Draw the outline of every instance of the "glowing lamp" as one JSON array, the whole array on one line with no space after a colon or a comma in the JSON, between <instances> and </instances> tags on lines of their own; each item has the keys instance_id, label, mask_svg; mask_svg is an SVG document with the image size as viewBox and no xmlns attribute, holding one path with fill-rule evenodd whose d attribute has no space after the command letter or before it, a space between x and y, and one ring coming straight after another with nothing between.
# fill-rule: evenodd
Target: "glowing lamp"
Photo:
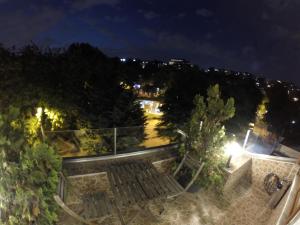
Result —
<instances>
[{"instance_id":1,"label":"glowing lamp","mask_svg":"<svg viewBox=\"0 0 300 225\"><path fill-rule=\"evenodd\" d=\"M230 162L233 156L235 157L240 156L243 152L243 150L241 146L236 142L230 142L228 143L224 146L225 154L229 156L226 166L228 169L230 166Z\"/></svg>"},{"instance_id":2,"label":"glowing lamp","mask_svg":"<svg viewBox=\"0 0 300 225\"><path fill-rule=\"evenodd\" d=\"M41 119L43 111L42 107L38 107L37 110L36 114L35 114L39 121L41 121Z\"/></svg>"}]
</instances>

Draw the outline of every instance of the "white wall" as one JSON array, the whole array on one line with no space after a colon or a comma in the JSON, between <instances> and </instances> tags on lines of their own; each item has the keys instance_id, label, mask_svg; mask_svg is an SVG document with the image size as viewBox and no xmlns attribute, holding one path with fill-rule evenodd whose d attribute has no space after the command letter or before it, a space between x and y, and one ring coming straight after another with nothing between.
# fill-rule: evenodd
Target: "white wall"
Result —
<instances>
[{"instance_id":1,"label":"white wall","mask_svg":"<svg viewBox=\"0 0 300 225\"><path fill-rule=\"evenodd\" d=\"M280 145L277 150L278 151L289 157L294 158L300 158L300 152L297 151L291 148L284 145Z\"/></svg>"}]
</instances>

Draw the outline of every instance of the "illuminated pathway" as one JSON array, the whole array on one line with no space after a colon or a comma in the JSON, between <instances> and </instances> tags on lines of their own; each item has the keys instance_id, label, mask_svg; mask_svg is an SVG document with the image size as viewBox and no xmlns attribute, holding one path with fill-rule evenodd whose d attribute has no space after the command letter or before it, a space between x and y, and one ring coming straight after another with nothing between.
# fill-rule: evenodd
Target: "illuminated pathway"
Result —
<instances>
[{"instance_id":1,"label":"illuminated pathway","mask_svg":"<svg viewBox=\"0 0 300 225\"><path fill-rule=\"evenodd\" d=\"M170 143L170 141L169 139L164 137L160 137L158 133L155 129L157 125L161 122L161 115L159 114L146 114L147 120L147 125L145 126L146 140L140 145L145 147L147 147L146 148L159 146L164 145L166 145Z\"/></svg>"}]
</instances>

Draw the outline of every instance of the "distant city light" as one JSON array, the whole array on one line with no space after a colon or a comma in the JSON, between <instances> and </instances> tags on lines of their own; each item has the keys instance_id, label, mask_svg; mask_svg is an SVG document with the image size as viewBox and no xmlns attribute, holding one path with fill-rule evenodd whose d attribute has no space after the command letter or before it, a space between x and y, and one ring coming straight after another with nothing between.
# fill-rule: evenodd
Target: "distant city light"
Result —
<instances>
[{"instance_id":1,"label":"distant city light","mask_svg":"<svg viewBox=\"0 0 300 225\"><path fill-rule=\"evenodd\" d=\"M294 101L296 102L300 99L298 97L294 97L293 100Z\"/></svg>"},{"instance_id":2,"label":"distant city light","mask_svg":"<svg viewBox=\"0 0 300 225\"><path fill-rule=\"evenodd\" d=\"M134 84L133 87L135 89L140 89L141 87L141 85L139 84Z\"/></svg>"},{"instance_id":3,"label":"distant city light","mask_svg":"<svg viewBox=\"0 0 300 225\"><path fill-rule=\"evenodd\" d=\"M122 62L126 62L126 58L121 58L120 61Z\"/></svg>"},{"instance_id":4,"label":"distant city light","mask_svg":"<svg viewBox=\"0 0 300 225\"><path fill-rule=\"evenodd\" d=\"M137 61L135 60L137 59L133 59L133 62Z\"/></svg>"},{"instance_id":5,"label":"distant city light","mask_svg":"<svg viewBox=\"0 0 300 225\"><path fill-rule=\"evenodd\" d=\"M269 84L266 86L269 88L272 86Z\"/></svg>"},{"instance_id":6,"label":"distant city light","mask_svg":"<svg viewBox=\"0 0 300 225\"><path fill-rule=\"evenodd\" d=\"M294 124L297 122L294 120L292 120L291 123Z\"/></svg>"}]
</instances>

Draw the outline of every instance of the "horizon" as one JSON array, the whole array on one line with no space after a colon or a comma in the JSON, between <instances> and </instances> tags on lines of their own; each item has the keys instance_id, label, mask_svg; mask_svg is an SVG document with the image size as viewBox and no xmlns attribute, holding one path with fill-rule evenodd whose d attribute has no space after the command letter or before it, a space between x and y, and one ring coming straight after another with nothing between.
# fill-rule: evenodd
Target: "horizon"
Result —
<instances>
[{"instance_id":1,"label":"horizon","mask_svg":"<svg viewBox=\"0 0 300 225\"><path fill-rule=\"evenodd\" d=\"M6 49L11 51L16 50L14 51L18 52L23 48L27 46L35 46L39 48L39 50L43 50L47 51L49 49L60 49L65 50L69 48L72 44L88 44L93 47L98 49L101 52L107 57L112 58L117 58L121 59L125 58L126 60L130 60L151 61L156 61L160 62L167 63L172 59L185 60L189 63L198 67L199 70L205 70L214 68L216 69L223 70L227 70L233 73L244 73L249 74L255 77L256 78L262 78L266 80L267 81L278 81L279 79L276 79L265 76L264 74L254 73L247 71L242 71L236 70L229 68L221 68L213 66L204 67L204 66L197 64L194 63L184 58L174 58L176 57L163 59L150 58L126 57L124 57L116 55L110 55L105 52L100 48L98 46L94 46L89 43L85 42L79 43L71 43L65 46L60 46L62 47L56 46L57 47L44 46L40 46L34 42L30 42L30 43L18 48L14 46L8 47L6 47ZM281 83L282 82L294 85L298 88L300 88L300 82L298 85L297 83L290 80L283 79L280 79ZM1 42L0 45L1 47Z\"/></svg>"}]
</instances>

